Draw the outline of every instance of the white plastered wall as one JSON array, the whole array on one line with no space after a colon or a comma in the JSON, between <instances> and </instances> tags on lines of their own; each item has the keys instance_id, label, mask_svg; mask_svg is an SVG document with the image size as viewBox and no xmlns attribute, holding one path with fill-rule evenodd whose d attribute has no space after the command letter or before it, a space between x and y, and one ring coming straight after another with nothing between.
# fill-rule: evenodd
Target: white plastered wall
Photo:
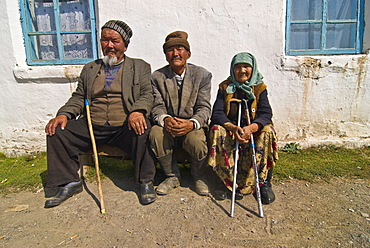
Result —
<instances>
[{"instance_id":1,"label":"white plastered wall","mask_svg":"<svg viewBox=\"0 0 370 248\"><path fill-rule=\"evenodd\" d=\"M107 1L98 0L96 4L98 28L109 19L119 19L128 22L134 33L127 52L128 56L142 58L151 64L153 71L166 64L162 46L165 36L172 31L181 30L188 31L192 54L190 62L204 67L213 73L212 96L212 104L216 95L217 85L228 76L230 60L235 53L248 51L254 54L258 60L259 68L268 86L270 100L274 113L274 120L281 146L288 142L299 142L304 147L326 144L342 145L353 148L370 144L369 117L370 117L369 58L367 54L347 56L285 56L284 50L285 38L285 0L235 1L220 0L216 1L207 0L171 1L160 0L156 1L113 0ZM76 85L75 80L82 66L26 66L18 2L11 0L0 0L2 8L0 17L1 27L0 44L4 51L0 64L1 85L0 98L0 151L8 155L16 155L45 150L45 142L44 127L49 119L53 117L58 109L70 96ZM364 51L370 47L369 32L365 32L364 43ZM370 15L366 14L366 24Z\"/></svg>"}]
</instances>

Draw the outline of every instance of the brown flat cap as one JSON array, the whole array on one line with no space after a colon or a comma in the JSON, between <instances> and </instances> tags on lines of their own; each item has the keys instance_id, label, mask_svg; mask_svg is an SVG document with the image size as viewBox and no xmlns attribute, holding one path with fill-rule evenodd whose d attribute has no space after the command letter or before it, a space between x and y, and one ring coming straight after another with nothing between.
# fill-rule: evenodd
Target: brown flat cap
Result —
<instances>
[{"instance_id":1,"label":"brown flat cap","mask_svg":"<svg viewBox=\"0 0 370 248\"><path fill-rule=\"evenodd\" d=\"M164 53L165 53L167 49L173 46L182 46L188 51L190 51L190 45L187 40L188 36L188 35L186 32L182 31L176 31L174 32L173 32L168 35L167 36L163 45L163 49Z\"/></svg>"}]
</instances>

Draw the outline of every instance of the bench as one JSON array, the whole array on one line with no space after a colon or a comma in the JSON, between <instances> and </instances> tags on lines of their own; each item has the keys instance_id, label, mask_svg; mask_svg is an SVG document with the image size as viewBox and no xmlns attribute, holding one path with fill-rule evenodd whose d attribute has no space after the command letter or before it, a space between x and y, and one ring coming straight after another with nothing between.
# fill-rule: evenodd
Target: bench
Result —
<instances>
[{"instance_id":1,"label":"bench","mask_svg":"<svg viewBox=\"0 0 370 248\"><path fill-rule=\"evenodd\" d=\"M126 160L131 159L130 155L123 151L123 150L116 146L112 146L104 144L97 147L98 155L113 157L118 157L122 159L122 160ZM91 149L90 151L86 153L79 156L80 165L81 169L80 173L81 176L85 176L86 171L93 166L94 166L93 155L93 153ZM176 148L174 151L176 155L177 161L179 163L189 163L189 155L184 149Z\"/></svg>"}]
</instances>

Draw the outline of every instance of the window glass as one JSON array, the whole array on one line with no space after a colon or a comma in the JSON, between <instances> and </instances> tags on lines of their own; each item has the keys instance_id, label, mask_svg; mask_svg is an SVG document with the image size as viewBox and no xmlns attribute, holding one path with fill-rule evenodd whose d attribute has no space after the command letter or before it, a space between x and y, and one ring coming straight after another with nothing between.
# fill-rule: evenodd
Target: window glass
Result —
<instances>
[{"instance_id":1,"label":"window glass","mask_svg":"<svg viewBox=\"0 0 370 248\"><path fill-rule=\"evenodd\" d=\"M331 20L341 20L350 19L354 20L356 19L357 9L357 1L355 0L328 0L328 19Z\"/></svg>"},{"instance_id":2,"label":"window glass","mask_svg":"<svg viewBox=\"0 0 370 248\"><path fill-rule=\"evenodd\" d=\"M91 50L92 44L91 39L92 39L90 34L63 34L63 39L64 55L66 59L87 58L85 59L92 58L93 55Z\"/></svg>"},{"instance_id":3,"label":"window glass","mask_svg":"<svg viewBox=\"0 0 370 248\"><path fill-rule=\"evenodd\" d=\"M291 12L292 20L321 20L322 16L322 0L296 0L292 2Z\"/></svg>"},{"instance_id":4,"label":"window glass","mask_svg":"<svg viewBox=\"0 0 370 248\"><path fill-rule=\"evenodd\" d=\"M295 50L308 49L320 49L321 41L320 43L321 37L321 25L319 24L294 24L291 28L291 48Z\"/></svg>"},{"instance_id":5,"label":"window glass","mask_svg":"<svg viewBox=\"0 0 370 248\"><path fill-rule=\"evenodd\" d=\"M76 31L89 30L91 29L91 25L89 8L89 4L83 4L84 1L63 1L59 0L60 18L60 27L61 31Z\"/></svg>"},{"instance_id":6,"label":"window glass","mask_svg":"<svg viewBox=\"0 0 370 248\"><path fill-rule=\"evenodd\" d=\"M34 60L52 60L59 59L58 46L57 38L56 35L32 35L34 36L30 36L30 47L32 52L31 55L31 59Z\"/></svg>"},{"instance_id":7,"label":"window glass","mask_svg":"<svg viewBox=\"0 0 370 248\"><path fill-rule=\"evenodd\" d=\"M326 47L327 49L331 49L356 48L354 47L355 41L355 32L356 28L355 24L351 23L347 23L343 24L328 24L327 26L326 41Z\"/></svg>"}]
</instances>

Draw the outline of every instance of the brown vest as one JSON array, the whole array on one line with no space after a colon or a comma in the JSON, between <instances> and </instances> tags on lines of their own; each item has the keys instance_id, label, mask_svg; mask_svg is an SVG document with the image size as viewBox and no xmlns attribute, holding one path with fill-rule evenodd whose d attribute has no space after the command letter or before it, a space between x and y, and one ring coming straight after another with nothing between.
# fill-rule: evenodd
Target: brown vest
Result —
<instances>
[{"instance_id":1,"label":"brown vest","mask_svg":"<svg viewBox=\"0 0 370 248\"><path fill-rule=\"evenodd\" d=\"M231 104L231 99L236 98L237 98L236 93L232 94L227 94L226 91L227 86L232 83L231 79L226 79L228 80L225 80L219 84L219 88L224 92L224 106L226 115L228 115L232 112L234 112L230 115L236 116L237 116L237 108L233 108L233 111L230 110L232 109ZM253 101L251 105L251 119L253 120L255 117L257 110L257 104L259 100L259 96L261 92L267 88L267 86L263 83L262 83L255 86L252 86L252 91L256 98Z\"/></svg>"},{"instance_id":2,"label":"brown vest","mask_svg":"<svg viewBox=\"0 0 370 248\"><path fill-rule=\"evenodd\" d=\"M104 90L105 83L105 79L104 66L101 67L100 71L95 79L93 83L92 90L91 113L92 122L95 124L102 125L108 124L111 126L122 126L126 120L127 116L124 106L122 92L122 76L124 64L123 64L117 74L111 85L108 90Z\"/></svg>"}]
</instances>

